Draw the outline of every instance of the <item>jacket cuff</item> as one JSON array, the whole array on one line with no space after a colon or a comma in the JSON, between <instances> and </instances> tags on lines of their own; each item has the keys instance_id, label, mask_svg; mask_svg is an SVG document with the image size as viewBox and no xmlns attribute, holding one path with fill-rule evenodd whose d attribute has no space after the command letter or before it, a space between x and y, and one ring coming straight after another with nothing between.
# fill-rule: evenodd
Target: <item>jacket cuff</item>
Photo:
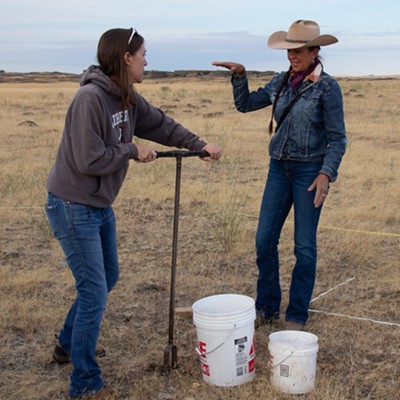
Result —
<instances>
[{"instance_id":1,"label":"jacket cuff","mask_svg":"<svg viewBox=\"0 0 400 400\"><path fill-rule=\"evenodd\" d=\"M241 76L235 75L237 74L232 73L231 80L232 84L234 81L239 82L246 82L247 80L247 76L246 72L245 74Z\"/></svg>"},{"instance_id":2,"label":"jacket cuff","mask_svg":"<svg viewBox=\"0 0 400 400\"><path fill-rule=\"evenodd\" d=\"M188 150L197 151L199 151L203 149L207 144L207 143L200 139L194 143L191 147L192 148L188 148Z\"/></svg>"},{"instance_id":3,"label":"jacket cuff","mask_svg":"<svg viewBox=\"0 0 400 400\"><path fill-rule=\"evenodd\" d=\"M333 171L332 170L331 168L324 166L322 166L321 171L320 169L319 173L323 173L323 174L327 175L332 183L336 181L337 177L338 174Z\"/></svg>"}]
</instances>

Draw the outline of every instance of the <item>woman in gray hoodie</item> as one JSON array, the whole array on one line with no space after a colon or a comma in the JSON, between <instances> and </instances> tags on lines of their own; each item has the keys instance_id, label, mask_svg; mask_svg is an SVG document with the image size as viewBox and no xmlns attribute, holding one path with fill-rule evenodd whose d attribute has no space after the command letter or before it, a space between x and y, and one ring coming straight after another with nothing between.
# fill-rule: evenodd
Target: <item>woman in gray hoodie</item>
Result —
<instances>
[{"instance_id":1,"label":"woman in gray hoodie","mask_svg":"<svg viewBox=\"0 0 400 400\"><path fill-rule=\"evenodd\" d=\"M148 145L131 143L134 136L164 145L193 150L206 150L210 155L203 160L218 160L222 154L218 145L208 144L148 102L134 90L133 84L142 82L146 60L146 50L143 37L132 29L113 29L104 33L99 41L97 55L99 66L90 66L81 78L81 85L67 112L64 131L55 161L47 180L48 197L46 211L54 237L59 240L75 280L77 296L68 313L52 356L60 363L71 361L73 366L69 391L70 398L104 398L111 393L110 387L105 385L95 355L101 321L106 305L108 294L117 282L119 273L115 218L112 205L121 187L132 159L140 163L155 161L157 153Z\"/></svg>"}]
</instances>

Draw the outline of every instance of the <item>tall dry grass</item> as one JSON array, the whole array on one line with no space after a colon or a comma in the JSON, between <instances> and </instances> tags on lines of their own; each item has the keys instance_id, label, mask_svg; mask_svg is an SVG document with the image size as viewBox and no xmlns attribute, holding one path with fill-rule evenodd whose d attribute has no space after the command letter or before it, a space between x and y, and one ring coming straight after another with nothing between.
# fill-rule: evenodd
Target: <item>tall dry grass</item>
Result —
<instances>
[{"instance_id":1,"label":"tall dry grass","mask_svg":"<svg viewBox=\"0 0 400 400\"><path fill-rule=\"evenodd\" d=\"M319 336L316 388L311 394L297 398L338 400L357 399L398 399L400 395L399 371L400 315L399 307L400 283L399 261L400 239L399 188L397 174L400 164L399 116L400 80L342 80L349 143L337 183L333 184L322 214L319 233L319 261L315 296L326 293L313 303L308 329ZM43 208L46 196L45 181L55 156L62 130L64 115L78 84L67 83L0 83L0 189L1 193L0 298L0 399L64 399L67 389L70 366L61 367L52 362L53 334L59 330L66 311L74 296L73 282L57 243L51 238ZM270 388L268 366L268 329L256 330L257 377L251 383L233 388L220 388L204 384L195 350L196 332L191 320L177 317L175 321L175 336L180 367L165 377L159 372L168 335L168 310L175 172L175 160L161 159L145 165L132 164L124 186L115 204L117 216L121 279L110 297L100 339L108 354L100 361L106 380L119 391L121 399L248 399L258 397L265 399L290 399ZM178 255L177 306L189 306L199 298L216 293L241 293L254 297L257 274L254 251L254 239L259 205L267 172L267 125L271 111L265 110L244 115L234 111L229 80L217 77L211 79L168 79L146 81L137 88L148 99L204 138L223 146L224 156L219 162L209 164L196 159L183 159ZM289 217L281 239L282 286L285 306L293 261L293 225ZM258 78L250 82L253 89L265 83ZM329 290L350 279L345 285Z\"/></svg>"}]
</instances>

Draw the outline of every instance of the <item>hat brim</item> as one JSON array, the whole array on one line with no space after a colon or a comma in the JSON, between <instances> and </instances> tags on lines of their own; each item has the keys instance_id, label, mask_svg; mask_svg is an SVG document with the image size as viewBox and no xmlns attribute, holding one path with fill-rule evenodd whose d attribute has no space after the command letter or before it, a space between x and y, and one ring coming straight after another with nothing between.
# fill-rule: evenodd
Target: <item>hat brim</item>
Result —
<instances>
[{"instance_id":1,"label":"hat brim","mask_svg":"<svg viewBox=\"0 0 400 400\"><path fill-rule=\"evenodd\" d=\"M290 42L286 41L288 32L283 31L279 31L272 34L268 39L267 43L269 48L278 49L286 49L284 50L293 49L297 49L305 47L325 46L333 44L338 42L338 40L335 36L327 34L321 35L311 41L306 43L300 42Z\"/></svg>"}]
</instances>

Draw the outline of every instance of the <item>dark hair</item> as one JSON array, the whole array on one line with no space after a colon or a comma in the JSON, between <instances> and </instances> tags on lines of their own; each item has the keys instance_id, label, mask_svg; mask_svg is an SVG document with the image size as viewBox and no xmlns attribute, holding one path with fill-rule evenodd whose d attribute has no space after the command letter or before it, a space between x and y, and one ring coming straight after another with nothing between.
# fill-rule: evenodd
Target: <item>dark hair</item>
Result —
<instances>
[{"instance_id":1,"label":"dark hair","mask_svg":"<svg viewBox=\"0 0 400 400\"><path fill-rule=\"evenodd\" d=\"M289 80L291 73L291 67L289 67L289 70L285 73L278 89L273 103L272 108L271 118L268 130L270 136L272 135L273 131L273 121L274 113L279 96L282 90ZM315 46L311 47L307 47L311 53L314 49L316 49L320 50L320 46ZM320 57L318 54L317 58L321 61Z\"/></svg>"},{"instance_id":2,"label":"dark hair","mask_svg":"<svg viewBox=\"0 0 400 400\"><path fill-rule=\"evenodd\" d=\"M128 108L136 103L134 90L132 86L129 82L124 60L124 56L127 51L133 55L138 51L144 42L144 38L131 28L132 29L120 29L119 28L109 30L102 35L98 44L97 57L101 70L115 82L121 90L122 106L124 108Z\"/></svg>"}]
</instances>

